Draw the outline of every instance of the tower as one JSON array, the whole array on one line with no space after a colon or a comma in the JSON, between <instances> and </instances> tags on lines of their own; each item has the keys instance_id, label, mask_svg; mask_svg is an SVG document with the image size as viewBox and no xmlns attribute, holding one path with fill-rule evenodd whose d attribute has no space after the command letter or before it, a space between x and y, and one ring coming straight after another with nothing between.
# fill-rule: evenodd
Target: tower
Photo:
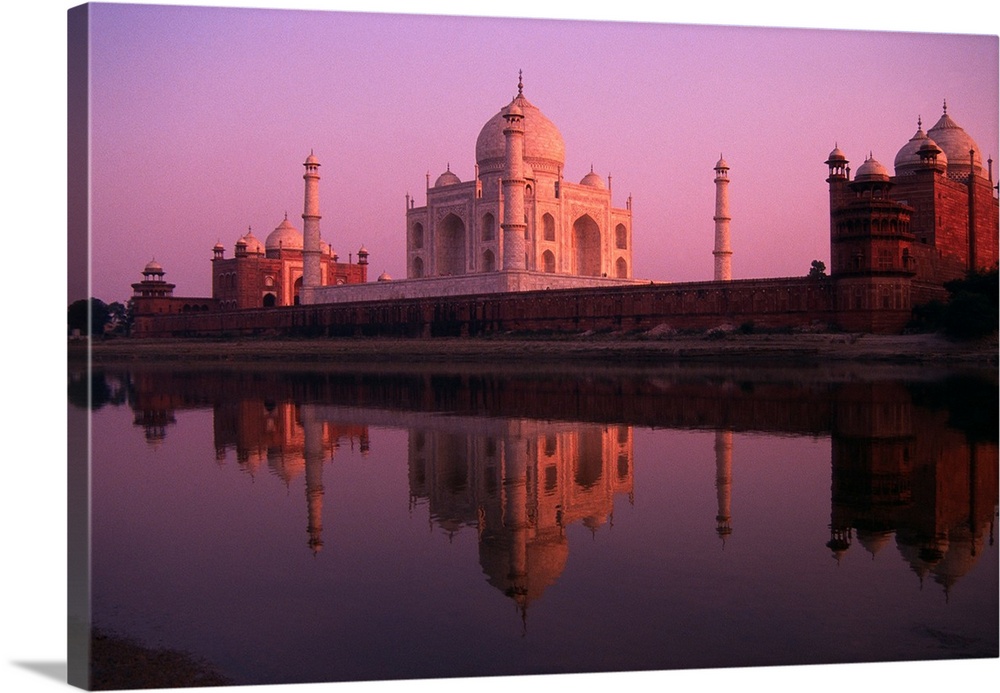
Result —
<instances>
[{"instance_id":1,"label":"tower","mask_svg":"<svg viewBox=\"0 0 1000 693\"><path fill-rule=\"evenodd\" d=\"M308 287L318 287L322 284L320 264L321 259L319 197L319 178L318 169L320 165L312 151L304 163L305 171L304 178L305 182L304 211L302 215L303 221L303 286Z\"/></svg>"},{"instance_id":2,"label":"tower","mask_svg":"<svg viewBox=\"0 0 1000 693\"><path fill-rule=\"evenodd\" d=\"M714 280L719 281L727 281L731 279L731 272L730 223L728 193L728 186L729 182L728 173L729 167L721 156L715 167L716 207L714 219L715 223L715 244L713 253L715 259Z\"/></svg>"},{"instance_id":3,"label":"tower","mask_svg":"<svg viewBox=\"0 0 1000 693\"><path fill-rule=\"evenodd\" d=\"M503 221L501 225L503 232L503 270L522 270L526 268L525 245L525 190L523 150L524 142L524 115L515 98L502 115L507 124L503 132L505 139L505 167L502 181L503 201ZM523 84L519 72L518 97L523 93Z\"/></svg>"}]
</instances>

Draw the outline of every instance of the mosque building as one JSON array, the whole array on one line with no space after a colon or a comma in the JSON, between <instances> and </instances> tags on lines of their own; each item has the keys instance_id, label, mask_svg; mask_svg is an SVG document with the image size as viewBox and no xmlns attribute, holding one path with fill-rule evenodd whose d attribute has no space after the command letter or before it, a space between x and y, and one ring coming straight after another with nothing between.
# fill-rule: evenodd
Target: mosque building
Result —
<instances>
[{"instance_id":1,"label":"mosque building","mask_svg":"<svg viewBox=\"0 0 1000 693\"><path fill-rule=\"evenodd\" d=\"M846 307L861 310L916 305L941 296L943 283L965 276L968 272L996 267L998 256L998 203L991 158L984 169L979 146L949 115L945 101L941 118L926 134L919 118L917 131L894 157L894 175L870 154L859 167L852 181L846 155L837 146L828 156L830 196L831 239L831 274L840 280L840 297Z\"/></svg>"}]
</instances>

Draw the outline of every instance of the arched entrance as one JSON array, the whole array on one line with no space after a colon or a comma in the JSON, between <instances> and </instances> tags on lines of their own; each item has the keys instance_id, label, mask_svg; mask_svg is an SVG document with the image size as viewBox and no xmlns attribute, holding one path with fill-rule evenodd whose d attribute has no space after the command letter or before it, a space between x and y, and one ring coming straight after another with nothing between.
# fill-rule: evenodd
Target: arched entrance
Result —
<instances>
[{"instance_id":1,"label":"arched entrance","mask_svg":"<svg viewBox=\"0 0 1000 693\"><path fill-rule=\"evenodd\" d=\"M436 235L437 275L457 275L466 273L466 226L460 218L453 214L448 214L439 224Z\"/></svg>"},{"instance_id":2,"label":"arched entrance","mask_svg":"<svg viewBox=\"0 0 1000 693\"><path fill-rule=\"evenodd\" d=\"M575 221L573 227L573 240L574 262L573 273L582 276L601 276L601 237L600 230L596 222L588 215L584 215Z\"/></svg>"},{"instance_id":3,"label":"arched entrance","mask_svg":"<svg viewBox=\"0 0 1000 693\"><path fill-rule=\"evenodd\" d=\"M616 262L616 277L624 279L624 278L628 278L628 267L627 263L624 258L619 257Z\"/></svg>"}]
</instances>

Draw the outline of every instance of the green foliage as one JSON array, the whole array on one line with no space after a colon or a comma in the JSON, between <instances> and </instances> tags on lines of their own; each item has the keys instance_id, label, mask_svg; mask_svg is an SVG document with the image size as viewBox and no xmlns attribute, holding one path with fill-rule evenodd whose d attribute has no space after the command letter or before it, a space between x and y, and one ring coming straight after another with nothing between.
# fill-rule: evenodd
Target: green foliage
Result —
<instances>
[{"instance_id":1,"label":"green foliage","mask_svg":"<svg viewBox=\"0 0 1000 693\"><path fill-rule=\"evenodd\" d=\"M965 278L947 282L944 286L949 295L946 303L934 301L914 308L910 328L923 331L942 331L950 337L958 339L972 339L982 337L996 332L1000 321L1000 304L998 300L1000 286L997 267L991 270L970 272Z\"/></svg>"},{"instance_id":2,"label":"green foliage","mask_svg":"<svg viewBox=\"0 0 1000 693\"><path fill-rule=\"evenodd\" d=\"M819 260L813 260L811 263L810 269L807 276L810 278L826 277L826 268L825 263Z\"/></svg>"},{"instance_id":3,"label":"green foliage","mask_svg":"<svg viewBox=\"0 0 1000 693\"><path fill-rule=\"evenodd\" d=\"M68 308L68 330L70 334L77 329L81 335L102 335L104 331L104 325L108 322L109 312L107 304L96 298L76 300Z\"/></svg>"}]
</instances>

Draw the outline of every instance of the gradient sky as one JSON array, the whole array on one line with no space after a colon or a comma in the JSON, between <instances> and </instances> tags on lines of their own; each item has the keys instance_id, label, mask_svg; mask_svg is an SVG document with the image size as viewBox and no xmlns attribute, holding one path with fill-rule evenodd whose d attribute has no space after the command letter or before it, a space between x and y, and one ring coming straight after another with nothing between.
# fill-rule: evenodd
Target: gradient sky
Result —
<instances>
[{"instance_id":1,"label":"gradient sky","mask_svg":"<svg viewBox=\"0 0 1000 693\"><path fill-rule=\"evenodd\" d=\"M433 180L449 166L464 181L473 177L476 138L483 124L516 94L518 69L524 71L524 95L560 128L566 145L565 178L577 182L591 169L612 179L613 203L621 208L633 196L634 277L667 281L710 280L713 272L714 165L721 153L729 163L733 278L803 275L815 258L829 263L826 157L839 144L856 169L870 152L887 167L916 130L919 116L927 130L937 121L946 98L949 113L981 146L983 158L998 156L998 68L996 36L692 25L609 21L402 15L398 14L97 4L93 9L91 30L93 294L107 301L127 299L145 264L155 257L180 295L210 296L210 248L220 240L231 258L235 241L250 228L262 242L287 214L301 231L303 160L313 150L321 161L321 234L344 259L363 245L370 251L371 273L405 277L405 194L425 203L426 173Z\"/></svg>"},{"instance_id":2,"label":"gradient sky","mask_svg":"<svg viewBox=\"0 0 1000 693\"><path fill-rule=\"evenodd\" d=\"M6 691L64 691L66 562L66 434L59 403L65 396L65 322L67 299L85 296L88 288L67 291L65 230L66 96L66 11L76 0L5 2L0 10L0 73L5 95L5 165L0 173L9 239L30 238L29 253L46 250L42 258L22 253L6 264L8 284L29 311L25 319L8 321L5 344L9 353L4 415L7 464L2 507L7 555L15 565L31 568L9 572L0 675ZM674 112L649 106L669 150L660 157L676 170L694 168L689 178L710 202L714 159L722 150L731 164L735 276L749 276L746 212L735 207L757 179L768 181L766 191L812 220L813 230L794 225L796 231L819 234L816 253L805 251L791 263L798 274L815 255L826 256L824 158L836 140L856 164L870 149L887 162L914 130L918 114L932 124L945 97L953 116L997 159L997 57L994 43L971 55L965 42L883 67L888 44L875 40L861 51L835 47L830 55L817 51L812 63L844 62L840 83L807 84L808 90L762 95L776 113L814 103L821 113L835 113L825 129L815 122L794 122L791 129L807 139L808 151L796 152L791 172L777 168L775 155L791 148L785 137L768 141L747 122L728 118L742 141L756 145L750 163L739 159L735 146L702 132L691 115L686 126L671 121L675 112L706 116L690 109L693 86L661 98ZM460 74L455 55L456 36L447 36L443 46L425 42L403 62L411 89L423 89L408 109L453 97L456 101L435 111L435 123L470 101L470 119L459 142L435 147L452 134L443 126L414 141L430 149L410 166L399 164L400 186L377 200L401 235L405 191L420 195L425 173L451 163L463 178L470 174L477 128L514 93L517 69L525 69L527 95L563 130L573 175L582 177L585 168L614 173L617 205L629 191L636 197L636 239L670 237L645 221L656 197L684 201L662 182L652 183L653 197L645 199L634 180L644 173L597 150L606 137L583 137L605 123L594 114L633 109L635 95L624 90L638 79L635 64L648 60L626 43L567 41L561 51L574 62L557 66L534 63L520 41L514 47L523 57L510 57L491 36L474 51L478 71L492 80L477 87L442 82L443 75ZM273 227L286 205L296 223L301 212L301 162L310 147L323 157L323 193L330 189L347 136L289 87L256 98L273 106L285 98L298 122L310 122L310 130L290 137L264 169L282 172L258 213L241 202L223 228L210 227L196 209L176 209L177 222L155 227L153 209L165 207L172 190L161 190L154 208L137 199L120 216L132 257L111 264L120 253L107 242L95 243L94 292L108 300L125 300L145 263L154 252L185 294L208 292L209 247L219 238L230 248L246 225ZM834 3L724 0L702 3L652 3L647 0L592 1L508 0L501 4L422 0L420 9L436 13L639 20L709 25L783 26L999 34L1000 24L980 0L963 0L930 6L908 0L840 0ZM692 689L745 689L834 691L950 687L957 681L997 680L1000 660L992 659L840 667L803 667L651 673L573 679L574 690L597 692L627 684ZM311 26L291 37L274 29L244 39L248 55L281 63L316 38ZM563 97L554 90L581 72L572 65L613 48L612 62L633 54L630 68ZM382 11L408 10L401 0L292 0L297 7ZM367 242L377 271L402 265L402 238L385 250L368 237L333 241L339 249ZM343 103L356 103L364 82L329 63L323 74ZM711 206L698 213L697 277L710 277ZM469 682L460 679L367 686L365 690L467 691ZM249 177L233 165L246 147L242 140L223 153L229 180L242 185ZM150 177L152 138L129 164L129 178ZM723 63L708 84L731 83L747 62L743 57ZM702 43L680 63L695 67L714 62L717 47ZM337 198L323 197L326 237L336 233ZM511 683L502 678L476 681L476 687L491 693L510 690ZM695 162L680 162L679 149L693 141L705 143ZM810 205L785 191L799 179L809 182ZM282 6L277 0L214 0L212 4ZM184 169L192 174L216 163L199 153ZM672 257L658 277L679 278L678 258ZM418 67L437 54L445 66L430 73ZM681 74L671 67L653 74L654 85ZM956 76L929 72L928 62L948 64ZM594 85L618 89L613 99L599 100ZM517 681L529 691L551 685L544 679ZM650 147L620 155L637 163ZM591 113L580 132L568 121ZM723 104L731 116L742 108L731 98ZM386 166L365 160L355 173ZM859 91L850 86L871 78L878 81ZM885 127L878 142L869 121ZM260 686L255 691L291 690L284 686ZM215 186L211 193L221 200L226 187ZM635 270L653 275L652 262ZM913 80L909 62L921 64Z\"/></svg>"}]
</instances>

